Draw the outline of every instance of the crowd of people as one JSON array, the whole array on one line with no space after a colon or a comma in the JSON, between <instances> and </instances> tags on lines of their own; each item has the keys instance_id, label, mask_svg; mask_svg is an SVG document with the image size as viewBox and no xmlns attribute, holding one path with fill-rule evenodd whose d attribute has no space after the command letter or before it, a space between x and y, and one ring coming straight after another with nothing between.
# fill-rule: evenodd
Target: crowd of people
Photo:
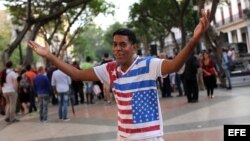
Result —
<instances>
[{"instance_id":1,"label":"crowd of people","mask_svg":"<svg viewBox=\"0 0 250 141\"><path fill-rule=\"evenodd\" d=\"M222 48L221 61L221 66L222 70L221 71L213 53L210 49L206 50L202 50L202 51L196 54L193 53L187 60L180 70L177 71L164 78L158 79L158 84L162 94L162 97L172 97L171 92L178 91L178 97L183 96L183 95L187 96L187 101L190 103L194 103L198 102L198 96L200 90L206 90L208 98L214 98L214 89L218 87L219 79L219 73L223 74L227 81L224 87L229 90L232 89L231 79L230 75L232 70L235 59L235 54L234 49L230 48ZM164 53L160 53L159 58L172 58L174 57L169 57ZM246 66L246 71L248 69Z\"/></svg>"},{"instance_id":2,"label":"crowd of people","mask_svg":"<svg viewBox=\"0 0 250 141\"><path fill-rule=\"evenodd\" d=\"M40 66L35 67L31 65L13 67L13 63L10 61L6 63L5 68L1 72L1 106L1 114L6 115L5 122L15 122L20 121L16 118L16 114L20 114L25 115L34 112L39 112L39 118L41 122L48 122L48 106L51 102L52 105L58 105L59 110L58 115L59 119L64 121L68 121L69 119L67 115L68 111L67 110L70 103L74 105L85 104L94 104L94 96L98 97L97 99L101 100L103 99L110 104L112 99L111 90L108 85L104 85L98 81L94 82L90 81L81 81L73 80L66 74L52 65L48 67ZM88 55L86 58L86 62L80 66L77 61L73 61L71 65L79 70L94 66L90 57ZM105 53L102 60L99 64L104 64L113 60L109 58L109 53ZM98 84L97 85L100 90L100 93L95 95L93 88L94 84Z\"/></svg>"}]
</instances>

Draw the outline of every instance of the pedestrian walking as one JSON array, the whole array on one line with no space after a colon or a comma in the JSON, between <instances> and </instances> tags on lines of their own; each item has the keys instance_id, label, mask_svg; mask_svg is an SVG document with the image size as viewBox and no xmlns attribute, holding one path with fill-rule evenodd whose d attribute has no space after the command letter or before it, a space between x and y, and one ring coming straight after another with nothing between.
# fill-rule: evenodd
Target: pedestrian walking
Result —
<instances>
[{"instance_id":1,"label":"pedestrian walking","mask_svg":"<svg viewBox=\"0 0 250 141\"><path fill-rule=\"evenodd\" d=\"M19 121L16 117L16 110L17 94L17 90L18 86L17 79L18 76L14 71L12 67L13 63L10 61L6 63L5 68L1 73L1 79L0 77L1 82L1 86L3 95L6 101L5 116L6 116L5 119L6 122L15 122Z\"/></svg>"},{"instance_id":2,"label":"pedestrian walking","mask_svg":"<svg viewBox=\"0 0 250 141\"><path fill-rule=\"evenodd\" d=\"M40 112L39 110L40 120L42 122L47 122L48 118L48 110L49 96L51 89L50 83L48 78L44 73L45 71L43 66L40 66L38 69L38 75L36 75L33 81L34 86L34 90L37 94L38 96L38 100L40 104Z\"/></svg>"}]
</instances>

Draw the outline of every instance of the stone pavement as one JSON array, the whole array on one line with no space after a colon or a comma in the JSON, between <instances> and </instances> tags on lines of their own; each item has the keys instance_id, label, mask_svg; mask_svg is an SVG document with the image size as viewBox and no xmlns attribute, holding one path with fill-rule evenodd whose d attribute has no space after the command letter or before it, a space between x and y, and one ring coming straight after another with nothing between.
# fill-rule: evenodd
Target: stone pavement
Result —
<instances>
[{"instance_id":1,"label":"stone pavement","mask_svg":"<svg viewBox=\"0 0 250 141\"><path fill-rule=\"evenodd\" d=\"M188 141L223 141L223 126L226 124L250 124L250 87L238 87L231 90L221 89L215 89L215 99L210 99L208 98L205 91L200 91L199 102L197 103L187 103L186 97L175 97L178 93L173 93L174 98L160 98L161 105L164 123L164 139L170 141L179 141L183 140ZM33 113L30 115L19 115L20 122L11 124L6 123L3 116L0 116L0 140L3 141L77 141L116 141L116 131L117 119L116 115L117 109L114 103L110 105L102 101L97 100L95 104L90 105L84 104L75 107L76 111L76 116L73 115L70 106L69 109L69 117L71 120L67 122L59 120L57 114L57 106L49 106L49 123L41 123L38 119L38 113Z\"/></svg>"}]
</instances>

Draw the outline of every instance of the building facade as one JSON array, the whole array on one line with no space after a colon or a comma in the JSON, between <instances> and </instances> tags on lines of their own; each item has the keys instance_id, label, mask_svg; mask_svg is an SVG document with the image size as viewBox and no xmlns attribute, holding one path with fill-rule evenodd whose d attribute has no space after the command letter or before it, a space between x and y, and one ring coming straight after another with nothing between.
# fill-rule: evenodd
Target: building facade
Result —
<instances>
[{"instance_id":1,"label":"building facade","mask_svg":"<svg viewBox=\"0 0 250 141\"><path fill-rule=\"evenodd\" d=\"M237 43L242 43L246 45L241 47L243 48L239 48L239 50L243 50L244 53L250 53L250 35L249 37L250 29L250 19L249 21L250 15L250 0L228 0L225 2L223 2L218 5L217 9L213 23L217 32L219 33L221 32L226 34L227 35L225 40L228 44Z\"/></svg>"}]
</instances>

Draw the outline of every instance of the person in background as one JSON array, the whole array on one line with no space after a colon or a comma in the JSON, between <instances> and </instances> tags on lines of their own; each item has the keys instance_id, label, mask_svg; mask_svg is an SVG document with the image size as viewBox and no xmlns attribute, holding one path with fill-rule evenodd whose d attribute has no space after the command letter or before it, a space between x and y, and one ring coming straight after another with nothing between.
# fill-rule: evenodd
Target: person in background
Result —
<instances>
[{"instance_id":1,"label":"person in background","mask_svg":"<svg viewBox=\"0 0 250 141\"><path fill-rule=\"evenodd\" d=\"M53 72L57 70L57 69L52 63L48 68L47 66L46 73L46 74L49 80L51 86L52 88L51 81ZM51 103L54 105L57 105L58 103L58 99L56 95L52 89L50 92L51 99ZM55 54L54 52L53 54Z\"/></svg>"},{"instance_id":2,"label":"person in background","mask_svg":"<svg viewBox=\"0 0 250 141\"><path fill-rule=\"evenodd\" d=\"M173 96L171 95L172 89L170 79L170 75L165 76L167 77L161 78L163 77L158 77L157 80L159 82L159 86L161 91L162 97L163 98L168 97L166 98L170 98ZM168 58L167 54L162 52L161 54L160 52L159 58L164 59Z\"/></svg>"},{"instance_id":3,"label":"person in background","mask_svg":"<svg viewBox=\"0 0 250 141\"><path fill-rule=\"evenodd\" d=\"M111 62L91 68L82 70L78 70L71 65L65 63L50 53L48 46L43 47L33 41L29 41L28 45L38 54L53 62L58 68L68 74L73 79L87 81L102 81L111 87L115 97L118 109L118 141L133 140L138 140L159 141L163 141L163 118L161 112L156 81L157 77L164 77L173 72L178 71L193 51L196 43L198 42L202 35L207 29L209 25L209 11L206 13L203 9L201 12L202 17L200 19L198 24L195 29L192 37L179 54L172 60L155 58L156 57L143 57L135 56L137 49L137 40L134 32L125 28L117 29L113 34L113 44L112 48L115 59L115 62Z\"/></svg>"},{"instance_id":4,"label":"person in background","mask_svg":"<svg viewBox=\"0 0 250 141\"><path fill-rule=\"evenodd\" d=\"M229 91L230 90L232 89L231 78L231 65L229 65L230 63L229 57L227 51L229 51L225 48L222 48L222 67L225 74L226 79L227 79L226 87Z\"/></svg>"},{"instance_id":5,"label":"person in background","mask_svg":"<svg viewBox=\"0 0 250 141\"><path fill-rule=\"evenodd\" d=\"M34 91L37 93L39 102L40 104L40 112L39 110L40 120L42 122L47 122L48 118L48 110L49 96L51 89L50 83L48 77L44 74L45 72L43 65L38 68L38 73L35 77L33 81L34 87Z\"/></svg>"},{"instance_id":6,"label":"person in background","mask_svg":"<svg viewBox=\"0 0 250 141\"><path fill-rule=\"evenodd\" d=\"M29 100L30 102L29 98L30 99L28 88L29 90L29 80L27 80L28 85L25 84L25 80L23 79L27 79L24 77L26 77L24 73L25 73L25 70L22 70L19 75L17 79L18 83L18 92L20 103L22 108L20 108L24 111L22 111L24 115L25 114L29 113Z\"/></svg>"},{"instance_id":7,"label":"person in background","mask_svg":"<svg viewBox=\"0 0 250 141\"><path fill-rule=\"evenodd\" d=\"M171 92L175 92L176 86L175 84L176 80L175 82L176 72L173 72L169 74L169 78L171 87ZM167 58L169 59L167 60L173 60L173 57L171 56ZM170 96L166 96L168 97L172 97L172 95L168 95Z\"/></svg>"},{"instance_id":8,"label":"person in background","mask_svg":"<svg viewBox=\"0 0 250 141\"><path fill-rule=\"evenodd\" d=\"M202 67L203 53L205 51L203 51L199 53L197 57L199 61L199 67L197 71L197 79L199 90L205 90L205 87L203 79L203 72Z\"/></svg>"},{"instance_id":9,"label":"person in background","mask_svg":"<svg viewBox=\"0 0 250 141\"><path fill-rule=\"evenodd\" d=\"M236 58L235 49L233 48L229 48L227 53L229 57L230 57L233 62L234 62Z\"/></svg>"},{"instance_id":10,"label":"person in background","mask_svg":"<svg viewBox=\"0 0 250 141\"><path fill-rule=\"evenodd\" d=\"M79 104L79 100L78 93L80 97L80 103L83 104L85 100L84 99L83 84L83 82L81 81L76 81L72 80L72 84L71 84L74 100L74 105L78 105ZM72 65L78 69L80 70L80 69L79 65L77 61L73 61Z\"/></svg>"},{"instance_id":11,"label":"person in background","mask_svg":"<svg viewBox=\"0 0 250 141\"><path fill-rule=\"evenodd\" d=\"M199 62L193 52L192 54L187 60L185 64L185 69L183 74L184 76L184 85L185 93L187 97L188 103L194 103L198 102L199 94L197 79L196 77L198 68L199 68Z\"/></svg>"},{"instance_id":12,"label":"person in background","mask_svg":"<svg viewBox=\"0 0 250 141\"><path fill-rule=\"evenodd\" d=\"M34 109L35 113L37 110L36 103L36 99L35 101L36 97L36 94L34 90L33 83L33 81L36 75L37 74L33 72L32 69L31 65L29 64L27 65L26 66L26 70L25 74L29 79L30 84L29 82L29 88L27 88L27 90L29 94L30 99L29 100L30 105L29 106L29 113L32 113Z\"/></svg>"},{"instance_id":13,"label":"person in background","mask_svg":"<svg viewBox=\"0 0 250 141\"><path fill-rule=\"evenodd\" d=\"M106 99L108 104L112 103L111 102L111 96L110 92L111 94L111 89L109 85L106 85L104 82L102 86L103 86L103 91L105 98L103 99ZM108 53L104 53L104 55L102 61L100 65L113 61L113 60L109 58L109 54Z\"/></svg>"},{"instance_id":14,"label":"person in background","mask_svg":"<svg viewBox=\"0 0 250 141\"><path fill-rule=\"evenodd\" d=\"M210 98L214 98L214 89L216 86L216 79L217 73L213 63L208 53L208 52L204 51L206 52L203 52L202 68L203 74L203 78L204 82L207 92L207 96Z\"/></svg>"},{"instance_id":15,"label":"person in background","mask_svg":"<svg viewBox=\"0 0 250 141\"><path fill-rule=\"evenodd\" d=\"M94 104L93 100L94 96L93 91L93 81L84 81L84 85L86 89L86 92L87 104ZM87 56L86 58L86 62L85 62L81 65L81 69L88 69L93 67L94 65L95 64L91 63L92 60L90 56Z\"/></svg>"},{"instance_id":16,"label":"person in background","mask_svg":"<svg viewBox=\"0 0 250 141\"><path fill-rule=\"evenodd\" d=\"M54 93L58 95L59 110L58 115L59 115L59 119L65 121L69 121L70 119L68 117L68 104L70 91L71 85L71 79L68 75L61 71L62 70L57 69L57 70L53 72L51 82L52 88L53 86Z\"/></svg>"},{"instance_id":17,"label":"person in background","mask_svg":"<svg viewBox=\"0 0 250 141\"><path fill-rule=\"evenodd\" d=\"M185 64L176 72L175 76L175 80L176 86L178 90L179 95L178 93L177 97L182 97L183 95L183 91L182 87L184 79L184 76L183 76L185 68ZM178 53L175 54L175 55L176 56ZM186 95L185 93L184 95Z\"/></svg>"},{"instance_id":18,"label":"person in background","mask_svg":"<svg viewBox=\"0 0 250 141\"><path fill-rule=\"evenodd\" d=\"M1 73L1 86L3 94L4 97L6 101L6 105L5 114L6 114L5 121L8 122L15 122L19 121L16 117L16 110L17 94L18 85L17 80L18 75L16 74L12 68L12 64L13 65L11 61L10 61L6 63L5 68Z\"/></svg>"}]
</instances>

